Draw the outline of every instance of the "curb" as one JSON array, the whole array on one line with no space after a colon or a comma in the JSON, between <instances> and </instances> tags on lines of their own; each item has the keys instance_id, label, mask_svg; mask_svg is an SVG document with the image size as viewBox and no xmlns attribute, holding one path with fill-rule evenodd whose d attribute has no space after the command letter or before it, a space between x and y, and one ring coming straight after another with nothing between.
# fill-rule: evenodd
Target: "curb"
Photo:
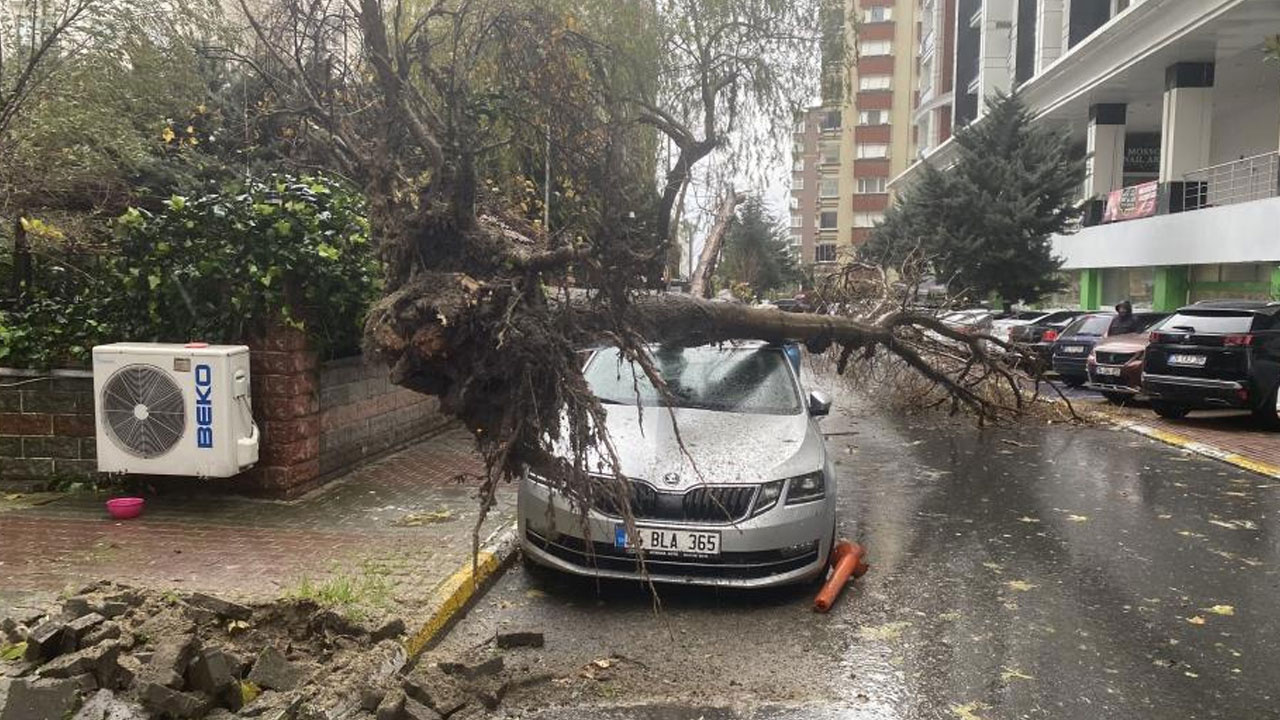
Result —
<instances>
[{"instance_id":1,"label":"curb","mask_svg":"<svg viewBox=\"0 0 1280 720\"><path fill-rule=\"evenodd\" d=\"M412 661L442 636L444 632L482 592L511 562L519 545L514 523L508 523L494 532L482 545L474 558L461 566L437 589L430 602L433 609L429 617L404 643L408 659Z\"/></svg>"},{"instance_id":2,"label":"curb","mask_svg":"<svg viewBox=\"0 0 1280 720\"><path fill-rule=\"evenodd\" d=\"M1190 452L1207 457L1271 478L1280 479L1280 466L1259 461L1184 437L1175 433L1155 428L1135 422L1122 421L1111 418L1111 421L1121 428Z\"/></svg>"}]
</instances>

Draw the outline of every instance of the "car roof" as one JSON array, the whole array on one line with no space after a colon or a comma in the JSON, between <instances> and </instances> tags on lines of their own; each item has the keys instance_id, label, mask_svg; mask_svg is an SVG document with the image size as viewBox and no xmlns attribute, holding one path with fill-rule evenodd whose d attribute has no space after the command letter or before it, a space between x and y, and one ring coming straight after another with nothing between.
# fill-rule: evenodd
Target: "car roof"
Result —
<instances>
[{"instance_id":1,"label":"car roof","mask_svg":"<svg viewBox=\"0 0 1280 720\"><path fill-rule=\"evenodd\" d=\"M1244 311L1267 315L1275 315L1280 313L1280 302L1252 300L1210 300L1199 302L1179 309L1178 312L1201 310L1227 310Z\"/></svg>"}]
</instances>

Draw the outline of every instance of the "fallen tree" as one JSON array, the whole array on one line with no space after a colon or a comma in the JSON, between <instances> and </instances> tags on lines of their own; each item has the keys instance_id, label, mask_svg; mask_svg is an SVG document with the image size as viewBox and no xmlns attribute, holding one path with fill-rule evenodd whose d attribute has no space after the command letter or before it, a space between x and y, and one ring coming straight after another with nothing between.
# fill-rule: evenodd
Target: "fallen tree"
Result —
<instances>
[{"instance_id":1,"label":"fallen tree","mask_svg":"<svg viewBox=\"0 0 1280 720\"><path fill-rule=\"evenodd\" d=\"M365 348L389 364L396 384L441 397L443 408L470 427L487 464L480 495L487 509L498 483L536 465L572 496L587 498L596 486L586 481L590 457L618 472L603 426L604 410L582 377L580 350L596 343L615 345L661 388L646 349L653 343L697 344L746 339L804 342L814 353L833 349L839 370L881 352L892 354L983 422L1018 413L1032 392L993 339L959 333L931 316L880 303L875 313L850 316L794 314L656 292L670 235L672 205L705 143L720 144L729 133L722 110L772 80L768 56L812 40L793 29L809 7L789 0L702 0L674 19L648 4L576 3L577 16L547 4L508 0L437 0L425 8L385 7L377 0L345 6L331 0L285 5L257 18L242 1L264 55L254 62L298 127L315 158L363 185L386 271L384 296L368 314ZM511 167L546 142L563 185L592 190L550 233L538 219L545 209L528 199L545 195L503 186ZM662 110L662 88L690 84L704 132L696 143L676 112ZM676 175L657 193L653 192L655 128L682 149ZM1008 389L998 396L982 391L992 383ZM359 38L360 52L349 56L350 37ZM659 52L656 71L647 52Z\"/></svg>"}]
</instances>

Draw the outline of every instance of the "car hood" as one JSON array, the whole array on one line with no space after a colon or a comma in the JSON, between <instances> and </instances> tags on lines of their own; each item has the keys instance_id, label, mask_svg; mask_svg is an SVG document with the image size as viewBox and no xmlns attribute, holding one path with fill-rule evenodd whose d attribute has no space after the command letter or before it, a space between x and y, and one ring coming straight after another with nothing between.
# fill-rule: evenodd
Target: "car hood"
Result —
<instances>
[{"instance_id":1,"label":"car hood","mask_svg":"<svg viewBox=\"0 0 1280 720\"><path fill-rule=\"evenodd\" d=\"M1137 352L1145 349L1149 343L1149 333L1133 333L1113 336L1097 344L1097 350L1109 352Z\"/></svg>"},{"instance_id":2,"label":"car hood","mask_svg":"<svg viewBox=\"0 0 1280 720\"><path fill-rule=\"evenodd\" d=\"M821 470L826 462L823 441L806 414L784 415L744 414L680 408L672 412L665 408L606 404L608 432L625 476L643 480L662 490L680 490L699 484L757 483Z\"/></svg>"}]
</instances>

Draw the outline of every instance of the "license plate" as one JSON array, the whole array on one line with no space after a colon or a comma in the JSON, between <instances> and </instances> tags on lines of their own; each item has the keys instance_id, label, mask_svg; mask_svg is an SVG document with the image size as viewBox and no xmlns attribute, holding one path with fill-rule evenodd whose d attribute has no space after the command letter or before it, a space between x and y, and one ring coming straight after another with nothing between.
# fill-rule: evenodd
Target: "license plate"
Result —
<instances>
[{"instance_id":1,"label":"license plate","mask_svg":"<svg viewBox=\"0 0 1280 720\"><path fill-rule=\"evenodd\" d=\"M1119 376L1121 373L1121 368L1116 367L1098 366L1096 369L1096 374L1103 376Z\"/></svg>"},{"instance_id":2,"label":"license plate","mask_svg":"<svg viewBox=\"0 0 1280 720\"><path fill-rule=\"evenodd\" d=\"M684 555L720 555L720 533L716 531L694 531L644 527L637 527L641 547L651 554ZM624 525L616 525L615 530L615 547L630 550L632 546Z\"/></svg>"},{"instance_id":3,"label":"license plate","mask_svg":"<svg viewBox=\"0 0 1280 720\"><path fill-rule=\"evenodd\" d=\"M1085 346L1063 346L1061 351L1065 354L1083 354L1085 350Z\"/></svg>"},{"instance_id":4,"label":"license plate","mask_svg":"<svg viewBox=\"0 0 1280 720\"><path fill-rule=\"evenodd\" d=\"M1168 363L1172 365L1190 367L1204 367L1208 357L1203 355L1179 354L1173 354L1169 356Z\"/></svg>"}]
</instances>

